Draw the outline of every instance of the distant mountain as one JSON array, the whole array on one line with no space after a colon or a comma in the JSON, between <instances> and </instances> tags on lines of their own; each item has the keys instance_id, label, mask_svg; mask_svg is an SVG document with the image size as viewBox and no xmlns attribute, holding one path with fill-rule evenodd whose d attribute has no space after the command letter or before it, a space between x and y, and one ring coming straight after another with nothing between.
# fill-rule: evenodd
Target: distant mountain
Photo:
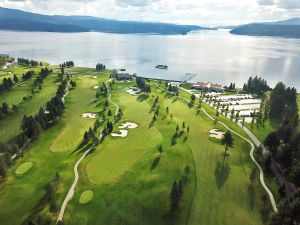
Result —
<instances>
[{"instance_id":1,"label":"distant mountain","mask_svg":"<svg viewBox=\"0 0 300 225\"><path fill-rule=\"evenodd\" d=\"M129 21L121 21L85 16L62 16L56 15L52 16L33 13L26 12L20 10L4 8L0 7L0 30L29 31L56 32L91 32L89 31L112 33L120 33L124 34L129 33L143 33L166 34L186 34L190 31L204 29L211 29L209 28L191 25L180 25L164 23L139 22Z\"/></svg>"},{"instance_id":2,"label":"distant mountain","mask_svg":"<svg viewBox=\"0 0 300 225\"><path fill-rule=\"evenodd\" d=\"M289 20L273 22L259 23L255 23L244 25L242 25L231 30L230 33L238 35L260 36L272 36L277 37L296 38L300 38L300 18L295 18L293 19L289 19Z\"/></svg>"},{"instance_id":3,"label":"distant mountain","mask_svg":"<svg viewBox=\"0 0 300 225\"><path fill-rule=\"evenodd\" d=\"M283 20L285 21L280 21L268 23L265 24L269 24L282 25L300 25L300 18L291 18L293 19Z\"/></svg>"}]
</instances>

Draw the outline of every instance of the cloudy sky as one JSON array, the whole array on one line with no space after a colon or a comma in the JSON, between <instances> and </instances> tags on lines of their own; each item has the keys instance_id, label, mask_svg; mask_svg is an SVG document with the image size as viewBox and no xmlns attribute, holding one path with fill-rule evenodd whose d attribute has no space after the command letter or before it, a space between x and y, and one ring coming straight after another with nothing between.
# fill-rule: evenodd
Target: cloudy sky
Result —
<instances>
[{"instance_id":1,"label":"cloudy sky","mask_svg":"<svg viewBox=\"0 0 300 225\"><path fill-rule=\"evenodd\" d=\"M231 25L259 21L271 21L291 18L294 17L300 17L300 0L0 0L0 6L4 7L13 8L34 12L46 14L79 15L85 15L125 20L152 21L169 22L183 24L210 25Z\"/></svg>"}]
</instances>

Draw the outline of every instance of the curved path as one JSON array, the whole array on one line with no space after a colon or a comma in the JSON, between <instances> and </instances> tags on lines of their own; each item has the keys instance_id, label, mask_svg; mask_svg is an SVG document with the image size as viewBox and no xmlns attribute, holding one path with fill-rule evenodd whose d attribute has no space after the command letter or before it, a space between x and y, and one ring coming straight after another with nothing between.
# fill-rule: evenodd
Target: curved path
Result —
<instances>
[{"instance_id":1,"label":"curved path","mask_svg":"<svg viewBox=\"0 0 300 225\"><path fill-rule=\"evenodd\" d=\"M265 183L264 178L264 173L262 168L258 162L256 160L254 156L255 147L251 141L244 137L240 134L231 129L225 124L219 121L217 122L222 125L227 129L230 130L230 131L246 141L251 145L250 156L252 160L260 171L260 180L261 184L267 193L268 193L271 204L274 211L277 212L277 208L276 203L274 197L272 193L269 189ZM215 121L215 119L205 111L206 110L202 108L202 110L208 117L214 121Z\"/></svg>"},{"instance_id":2,"label":"curved path","mask_svg":"<svg viewBox=\"0 0 300 225\"><path fill-rule=\"evenodd\" d=\"M79 179L78 168L78 167L81 162L86 156L95 146L95 144L93 144L89 149L85 151L85 152L82 156L76 163L73 170L74 170L74 174L75 176L74 181L68 193L67 194L65 199L62 205L60 212L58 216L57 223L60 221L63 221L63 218L66 207L68 203L72 198L74 194L75 190L75 188Z\"/></svg>"},{"instance_id":3,"label":"curved path","mask_svg":"<svg viewBox=\"0 0 300 225\"><path fill-rule=\"evenodd\" d=\"M63 221L63 218L66 207L68 203L72 198L74 194L76 185L77 185L79 178L78 167L83 159L89 154L89 152L99 143L94 143L90 148L86 150L82 156L76 163L73 170L74 172L75 177L71 187L65 198L61 208L60 212L58 216L57 223L60 221ZM119 106L114 102L111 99L111 95L110 90L107 86L109 93L109 94L108 98L111 103L116 106L116 110L115 114L117 115L119 110ZM100 132L100 141L102 137L103 128ZM111 79L105 82L106 86L107 84L107 83L111 81Z\"/></svg>"},{"instance_id":4,"label":"curved path","mask_svg":"<svg viewBox=\"0 0 300 225\"><path fill-rule=\"evenodd\" d=\"M108 88L107 83L111 81L111 79L107 81L106 80L105 84L107 88L109 96L108 95L108 99L116 108L115 115L118 115L119 107L116 103L111 100L111 93L109 87Z\"/></svg>"},{"instance_id":5,"label":"curved path","mask_svg":"<svg viewBox=\"0 0 300 225\"><path fill-rule=\"evenodd\" d=\"M260 180L261 184L267 193L269 197L272 207L274 212L277 212L277 206L274 197L272 193L265 183L264 178L264 173L262 168L258 162L256 160L254 156L255 147L252 142L240 134L231 129L225 124L219 121L217 122L222 125L227 129L249 143L251 145L250 156L250 157L260 171ZM259 146L261 144L260 143L256 136L251 132L247 129L248 131L249 132L245 131L250 137L254 142L255 144ZM216 120L212 117L212 116L208 114L206 110L202 108L202 110L208 117L214 121ZM190 100L180 96L178 96L179 98L184 100L188 102L190 102ZM182 90L190 94L191 94L189 91L183 88L179 88ZM155 83L160 89L165 91L165 90ZM242 124L238 124L239 126L241 125L242 127ZM242 128L244 131L243 127Z\"/></svg>"},{"instance_id":6,"label":"curved path","mask_svg":"<svg viewBox=\"0 0 300 225\"><path fill-rule=\"evenodd\" d=\"M68 203L72 198L73 197L75 192L75 188L78 182L79 178L78 168L81 162L90 152L98 143L94 143L91 147L87 149L81 157L77 161L73 169L75 177L71 187L65 198L61 208L58 216L57 223L60 221L63 221L63 218L66 207ZM117 108L116 111L116 116L120 107L110 99L111 97L110 90L109 92L109 101L113 103ZM100 141L102 137L103 128L100 132ZM69 89L65 95L64 95L63 99L66 97L69 92ZM108 82L112 80L108 80L105 84L107 85Z\"/></svg>"}]
</instances>

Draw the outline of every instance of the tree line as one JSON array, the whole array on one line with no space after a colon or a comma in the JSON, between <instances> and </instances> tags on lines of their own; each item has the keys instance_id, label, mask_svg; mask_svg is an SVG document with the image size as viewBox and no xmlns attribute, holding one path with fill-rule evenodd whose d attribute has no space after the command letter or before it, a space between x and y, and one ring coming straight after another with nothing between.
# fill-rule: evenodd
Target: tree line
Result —
<instances>
[{"instance_id":1,"label":"tree line","mask_svg":"<svg viewBox=\"0 0 300 225\"><path fill-rule=\"evenodd\" d=\"M50 68L50 70L46 67L47 68L42 68L39 74L34 81L34 86L37 86L43 84L43 80L50 74L53 72Z\"/></svg>"},{"instance_id":2,"label":"tree line","mask_svg":"<svg viewBox=\"0 0 300 225\"><path fill-rule=\"evenodd\" d=\"M279 82L272 91L268 102L269 106L268 116L270 119L281 123L279 129L269 134L264 141L264 144L272 154L273 159L283 167L289 181L293 183L298 187L300 186L300 133L298 130L299 119L297 101L297 92L295 88L286 87L282 82ZM299 224L300 222L299 213L296 213L297 209L299 211L300 204L299 191L283 199L279 205L278 212L272 216L269 222L270 225L280 225L284 224L289 225ZM280 187L279 192L284 198L288 194L284 191L286 187ZM268 169L270 166L271 158L265 161Z\"/></svg>"},{"instance_id":3,"label":"tree line","mask_svg":"<svg viewBox=\"0 0 300 225\"><path fill-rule=\"evenodd\" d=\"M99 63L97 64L96 65L96 71L99 71L107 69L106 68L106 66L105 65L101 63L102 64Z\"/></svg>"},{"instance_id":4,"label":"tree line","mask_svg":"<svg viewBox=\"0 0 300 225\"><path fill-rule=\"evenodd\" d=\"M37 139L43 131L53 125L59 118L62 114L64 110L64 104L62 99L65 93L66 88L68 83L66 79L63 79L57 90L56 94L51 100L46 103L46 110L42 106L38 112L35 116L31 116L24 115L23 119L20 125L22 130L22 132L14 138L6 143L0 143L0 153L2 153L0 159L0 175L3 179L6 175L6 169L12 164L11 156L15 154L22 154L23 150L27 147L29 143Z\"/></svg>"},{"instance_id":5,"label":"tree line","mask_svg":"<svg viewBox=\"0 0 300 225\"><path fill-rule=\"evenodd\" d=\"M243 90L249 93L256 94L260 96L264 94L267 90L268 91L272 89L268 86L267 81L259 77L255 76L254 78L250 77L248 80L248 82L243 85Z\"/></svg>"},{"instance_id":6,"label":"tree line","mask_svg":"<svg viewBox=\"0 0 300 225\"><path fill-rule=\"evenodd\" d=\"M60 67L65 67L69 68L70 67L74 67L75 65L73 61L67 61L65 62L61 64L60 63Z\"/></svg>"},{"instance_id":7,"label":"tree line","mask_svg":"<svg viewBox=\"0 0 300 225\"><path fill-rule=\"evenodd\" d=\"M39 65L39 62L34 60L31 60L23 58L17 58L18 64L20 65L24 65L28 66L35 67Z\"/></svg>"},{"instance_id":8,"label":"tree line","mask_svg":"<svg viewBox=\"0 0 300 225\"><path fill-rule=\"evenodd\" d=\"M22 75L22 80L25 80L23 81L28 80L31 78L32 78L33 74L34 76L34 71L30 70L28 71Z\"/></svg>"},{"instance_id":9,"label":"tree line","mask_svg":"<svg viewBox=\"0 0 300 225\"><path fill-rule=\"evenodd\" d=\"M142 77L136 77L136 81L137 87L141 89L143 92L147 93L151 93L151 89L150 85L146 83L145 79Z\"/></svg>"}]
</instances>

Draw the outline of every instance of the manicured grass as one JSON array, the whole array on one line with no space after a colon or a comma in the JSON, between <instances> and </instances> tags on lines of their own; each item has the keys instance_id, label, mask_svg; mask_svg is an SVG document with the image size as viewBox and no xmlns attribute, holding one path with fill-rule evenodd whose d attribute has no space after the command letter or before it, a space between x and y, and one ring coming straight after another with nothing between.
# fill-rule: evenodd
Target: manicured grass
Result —
<instances>
[{"instance_id":1,"label":"manicured grass","mask_svg":"<svg viewBox=\"0 0 300 225\"><path fill-rule=\"evenodd\" d=\"M91 182L96 184L109 183L113 181L130 169L135 160L148 151L158 145L162 138L161 135L155 127L148 129L149 121L151 121L152 115L148 113L140 113L150 111L150 107L146 102L142 103L136 101L136 97L131 96L124 94L119 96L119 100L124 106L127 105L130 107L126 107L126 113L122 120L125 121L131 121L138 124L138 128L130 130L128 136L125 138L115 138L99 147L106 149L98 152L97 156L93 157L87 166L87 174ZM110 154L106 153L110 150ZM101 166L99 166L99 162L101 162Z\"/></svg>"},{"instance_id":2,"label":"manicured grass","mask_svg":"<svg viewBox=\"0 0 300 225\"><path fill-rule=\"evenodd\" d=\"M87 112L94 112L96 109L96 102L94 102L96 91L91 88L99 83L96 79L73 76L78 86L73 90L71 90L66 100L65 105L66 107L65 112L61 120L65 125L65 127L61 133L56 138L51 146L51 150L54 152L68 151L72 151L82 140L85 131L95 123L95 119L86 118L82 118L81 114Z\"/></svg>"},{"instance_id":3,"label":"manicured grass","mask_svg":"<svg viewBox=\"0 0 300 225\"><path fill-rule=\"evenodd\" d=\"M224 127L215 123L201 111L197 115L195 107L190 109L185 101L166 96L152 84L152 93L148 96L132 96L126 93L127 88L135 83L115 83L112 92L112 100L120 106L124 114L121 120L113 127L116 132L121 122L130 121L137 123L139 127L135 129L130 129L127 138L113 138L109 136L82 161L79 167L80 178L75 190L75 195L66 208L64 220L64 224L76 225L99 224L123 224L164 225L168 224L211 225L262 225L259 214L260 198L264 194L257 177L254 183L254 195L249 193L249 176L254 166L249 156L250 147L248 143L234 135L234 146L229 151L230 156L223 158L224 148L218 139L209 138L209 131L214 128L225 131ZM78 146L82 140L84 131L94 124L94 119L80 118L83 112L99 112L103 109L104 96L96 100L93 86L100 85L108 79L109 71L97 72L93 69L81 68L73 68L69 70L77 72L72 78L78 85L66 98L64 114L57 124L44 132L38 140L34 142L22 158L18 159L8 172L8 178L0 187L0 220L5 225L27 223L32 218L35 223L38 214L50 216L54 225L58 214L51 214L42 200L45 195L45 186L54 179L56 172L61 173L58 188L55 192L55 201L59 209L74 179L73 166L85 149ZM191 169L187 176L177 218L172 222L168 216L170 211L170 193L173 182L181 179L187 166ZM160 113L156 122L150 126L154 111L151 107L156 96L159 96ZM15 176L15 171L26 162L32 162L33 166L25 176ZM221 115L218 120L225 122L231 128L246 136L243 130ZM182 135L172 144L172 139L178 123ZM203 103L205 110L215 117L215 111ZM35 99L37 92L31 100L20 104L28 106ZM191 95L180 91L180 95L189 99ZM181 126L183 122L190 127L190 132ZM170 114L166 116L165 109L168 105ZM160 145L164 148L162 153L157 152ZM114 113L115 108L110 102L109 106ZM97 76L97 80L90 78L90 75ZM45 83L41 92L45 91L47 84ZM56 87L52 81L51 86ZM107 118L112 121L112 117Z\"/></svg>"},{"instance_id":4,"label":"manicured grass","mask_svg":"<svg viewBox=\"0 0 300 225\"><path fill-rule=\"evenodd\" d=\"M55 152L51 151L51 146L56 139L65 129L65 121L60 119L57 124L42 133L39 139L33 143L31 145L24 154L24 157L20 158L15 161L13 166L9 169L6 181L0 184L0 193L1 197L0 206L0 220L2 225L21 224L28 224L28 220L31 219L36 223L36 219L39 213L49 215L54 225L57 218L57 214L50 214L46 204L44 204L45 190L46 185L53 181L58 171L60 175L59 185L55 193L55 198L57 203L57 207L59 208L73 180L73 167L79 156L78 154L69 154L76 149L66 152ZM82 78L78 78L78 93L75 93L76 89L72 90L69 96L66 97L66 107L64 116L69 108L74 108L76 104L80 104L72 98L72 94L76 95L85 91L90 92L89 86L80 90ZM32 162L34 165L25 176L15 176L17 168L27 162ZM81 133L74 130L73 134L68 138L75 138L79 144L82 137ZM82 111L88 110L88 101L80 106ZM91 81L95 82L108 78L99 75L99 79ZM56 86L54 82L49 82L53 87L56 91ZM44 81L44 86L48 86L47 82L48 78ZM87 123L83 125L86 129L90 126ZM76 122L77 118L73 117L74 121L67 122ZM4 133L4 128L0 130ZM78 149L79 153L82 149ZM11 216L13 214L18 216ZM84 78L90 80L90 78ZM94 90L93 95L94 98Z\"/></svg>"},{"instance_id":5,"label":"manicured grass","mask_svg":"<svg viewBox=\"0 0 300 225\"><path fill-rule=\"evenodd\" d=\"M185 166L189 165L192 169L189 176L190 180L186 188L179 218L176 224L206 224L219 225L261 224L259 213L259 200L263 192L257 179L255 183L255 193L252 204L248 193L249 175L254 166L249 156L250 145L234 135L235 143L234 147L229 150L230 155L223 163L223 155L224 149L219 140L209 139L209 130L213 128L225 129L217 125L203 114L197 115L195 109L190 109L185 102L166 97L152 86L153 96L159 95L161 109L159 118L153 127L149 128L149 124L153 115L150 108L154 100L151 95L146 99L125 94L126 87L133 84L128 84L119 84L114 87L113 98L120 105L124 112L123 121L132 121L138 123L139 127L129 131L129 135L125 138L113 139L109 137L85 160L81 169L81 176L79 190L74 197L80 199L80 192L92 187L94 191L94 200L87 205L81 206L75 201L70 204L65 215L65 221L69 224L92 224L96 223L107 224L166 224L164 218L169 209L169 195L172 182L179 179ZM187 143L183 141L185 134L179 139L175 145L171 145L171 139L175 131L176 124L181 125L183 121L190 126L190 132ZM156 167L151 170L155 158L159 156L157 150L159 145L162 145L164 150ZM173 121L170 116L164 117L164 111L167 105L173 115ZM230 126L244 134L233 122ZM101 216L96 218L93 215L101 212ZM226 118L220 118L227 123Z\"/></svg>"},{"instance_id":6,"label":"manicured grass","mask_svg":"<svg viewBox=\"0 0 300 225\"><path fill-rule=\"evenodd\" d=\"M45 107L45 104L55 95L57 87L56 80L56 74L50 74L44 81L42 90L36 92L25 100L17 104L18 109L17 112L10 112L4 119L0 120L0 141L4 142L15 136L21 132L20 126L24 115L35 115L41 107ZM18 96L15 102L18 102L21 96L28 96L29 89L28 82L22 86L23 84L17 87L13 88L13 90L16 89L16 91L9 92L5 95L0 95L0 102L10 99L9 103L13 103L14 95Z\"/></svg>"},{"instance_id":7,"label":"manicured grass","mask_svg":"<svg viewBox=\"0 0 300 225\"><path fill-rule=\"evenodd\" d=\"M31 162L26 162L22 164L15 170L15 174L18 175L22 175L29 171L33 166L33 163Z\"/></svg>"},{"instance_id":8,"label":"manicured grass","mask_svg":"<svg viewBox=\"0 0 300 225\"><path fill-rule=\"evenodd\" d=\"M81 204L85 204L89 202L93 199L93 191L91 190L87 190L83 192L80 197L79 201Z\"/></svg>"},{"instance_id":9,"label":"manicured grass","mask_svg":"<svg viewBox=\"0 0 300 225\"><path fill-rule=\"evenodd\" d=\"M263 142L267 136L269 134L274 131L278 130L278 129L280 126L281 125L277 122L272 121L268 120L267 120L262 127L255 124L251 125L252 124L245 124L246 127L253 132L260 141Z\"/></svg>"}]
</instances>

